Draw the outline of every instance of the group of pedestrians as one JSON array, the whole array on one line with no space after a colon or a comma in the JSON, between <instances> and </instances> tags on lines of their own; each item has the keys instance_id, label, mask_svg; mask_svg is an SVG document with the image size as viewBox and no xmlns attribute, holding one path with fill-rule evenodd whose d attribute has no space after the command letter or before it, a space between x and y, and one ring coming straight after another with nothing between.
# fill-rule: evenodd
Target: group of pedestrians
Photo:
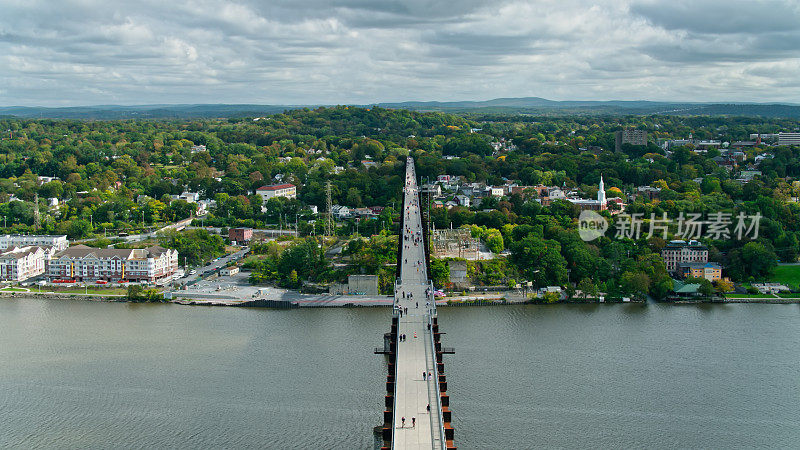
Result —
<instances>
[{"instance_id":1,"label":"group of pedestrians","mask_svg":"<svg viewBox=\"0 0 800 450\"><path fill-rule=\"evenodd\" d=\"M405 417L401 417L401 428L404 428L405 426L405 421L406 421ZM415 421L416 421L415 417L413 417L411 418L412 422L412 427L415 427Z\"/></svg>"}]
</instances>

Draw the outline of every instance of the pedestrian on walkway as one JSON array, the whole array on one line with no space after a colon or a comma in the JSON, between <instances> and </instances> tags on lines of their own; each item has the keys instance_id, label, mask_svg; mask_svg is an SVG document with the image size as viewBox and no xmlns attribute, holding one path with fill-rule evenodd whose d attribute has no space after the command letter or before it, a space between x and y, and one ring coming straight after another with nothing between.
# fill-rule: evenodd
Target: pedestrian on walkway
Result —
<instances>
[{"instance_id":1,"label":"pedestrian on walkway","mask_svg":"<svg viewBox=\"0 0 800 450\"><path fill-rule=\"evenodd\" d=\"M431 380L432 378L432 372L428 372L428 379Z\"/></svg>"},{"instance_id":2,"label":"pedestrian on walkway","mask_svg":"<svg viewBox=\"0 0 800 450\"><path fill-rule=\"evenodd\" d=\"M426 408L427 412L430 413L430 404L428 404Z\"/></svg>"},{"instance_id":3,"label":"pedestrian on walkway","mask_svg":"<svg viewBox=\"0 0 800 450\"><path fill-rule=\"evenodd\" d=\"M424 382L426 379L426 372L422 372L422 378Z\"/></svg>"},{"instance_id":4,"label":"pedestrian on walkway","mask_svg":"<svg viewBox=\"0 0 800 450\"><path fill-rule=\"evenodd\" d=\"M401 427L404 427L405 421L405 417L401 417Z\"/></svg>"},{"instance_id":5,"label":"pedestrian on walkway","mask_svg":"<svg viewBox=\"0 0 800 450\"><path fill-rule=\"evenodd\" d=\"M412 428L415 427L415 417L412 417Z\"/></svg>"},{"instance_id":6,"label":"pedestrian on walkway","mask_svg":"<svg viewBox=\"0 0 800 450\"><path fill-rule=\"evenodd\" d=\"M416 302L416 308L418 308L418 302Z\"/></svg>"}]
</instances>

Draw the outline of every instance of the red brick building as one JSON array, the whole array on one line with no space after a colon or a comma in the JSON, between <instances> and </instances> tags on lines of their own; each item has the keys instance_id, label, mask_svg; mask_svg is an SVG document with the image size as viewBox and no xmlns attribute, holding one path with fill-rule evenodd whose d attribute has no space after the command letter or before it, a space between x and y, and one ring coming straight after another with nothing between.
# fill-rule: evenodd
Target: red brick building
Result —
<instances>
[{"instance_id":1,"label":"red brick building","mask_svg":"<svg viewBox=\"0 0 800 450\"><path fill-rule=\"evenodd\" d=\"M240 228L233 228L229 229L228 234L229 239L231 242L246 243L252 240L253 234L253 228L248 228L242 227Z\"/></svg>"}]
</instances>

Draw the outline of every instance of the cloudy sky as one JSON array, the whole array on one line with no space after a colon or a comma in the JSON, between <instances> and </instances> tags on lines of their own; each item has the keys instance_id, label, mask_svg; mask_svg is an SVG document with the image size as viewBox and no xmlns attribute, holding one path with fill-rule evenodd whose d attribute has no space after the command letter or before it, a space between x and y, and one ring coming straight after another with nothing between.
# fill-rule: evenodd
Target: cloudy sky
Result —
<instances>
[{"instance_id":1,"label":"cloudy sky","mask_svg":"<svg viewBox=\"0 0 800 450\"><path fill-rule=\"evenodd\" d=\"M0 0L0 105L59 105L202 103L317 104L418 100L480 100L501 97L537 96L558 100L770 101L800 102L800 0L540 0L518 1L492 0L126 0Z\"/></svg>"}]
</instances>

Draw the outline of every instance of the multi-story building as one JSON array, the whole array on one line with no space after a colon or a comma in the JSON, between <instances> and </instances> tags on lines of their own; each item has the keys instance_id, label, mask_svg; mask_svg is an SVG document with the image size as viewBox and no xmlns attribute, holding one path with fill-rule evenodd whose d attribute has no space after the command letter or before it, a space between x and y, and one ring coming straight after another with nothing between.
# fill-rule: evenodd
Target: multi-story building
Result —
<instances>
[{"instance_id":1,"label":"multi-story building","mask_svg":"<svg viewBox=\"0 0 800 450\"><path fill-rule=\"evenodd\" d=\"M241 228L233 228L229 229L228 234L229 240L232 242L242 243L246 243L252 240L253 234L253 228L239 227Z\"/></svg>"},{"instance_id":2,"label":"multi-story building","mask_svg":"<svg viewBox=\"0 0 800 450\"><path fill-rule=\"evenodd\" d=\"M0 235L0 249L6 249L10 247L24 247L28 246L51 247L56 251L62 251L69 247L69 243L66 235Z\"/></svg>"},{"instance_id":3,"label":"multi-story building","mask_svg":"<svg viewBox=\"0 0 800 450\"><path fill-rule=\"evenodd\" d=\"M42 275L45 271L46 259L47 259L45 250L41 247L35 246L26 246L24 247L12 247L0 253L0 279L7 281L15 281L19 282L35 276Z\"/></svg>"},{"instance_id":4,"label":"multi-story building","mask_svg":"<svg viewBox=\"0 0 800 450\"><path fill-rule=\"evenodd\" d=\"M678 265L678 275L683 278L704 278L712 282L719 281L722 277L722 268L718 263L708 262L704 263L700 262L698 263L682 263Z\"/></svg>"},{"instance_id":5,"label":"multi-story building","mask_svg":"<svg viewBox=\"0 0 800 450\"><path fill-rule=\"evenodd\" d=\"M621 146L624 144L638 145L642 146L647 145L647 133L645 130L641 130L630 128L626 128L623 130L615 132L615 147L616 151L621 151Z\"/></svg>"},{"instance_id":6,"label":"multi-story building","mask_svg":"<svg viewBox=\"0 0 800 450\"><path fill-rule=\"evenodd\" d=\"M634 194L634 198L644 198L651 201L660 199L661 188L654 187L650 186L638 186Z\"/></svg>"},{"instance_id":7,"label":"multi-story building","mask_svg":"<svg viewBox=\"0 0 800 450\"><path fill-rule=\"evenodd\" d=\"M676 272L680 264L695 263L707 263L709 252L706 246L695 240L691 240L688 242L681 240L672 240L663 248L661 253L666 265L667 272Z\"/></svg>"},{"instance_id":8,"label":"multi-story building","mask_svg":"<svg viewBox=\"0 0 800 450\"><path fill-rule=\"evenodd\" d=\"M338 205L333 205L331 211L332 215L339 219L345 219L351 217L351 213L350 209L346 206Z\"/></svg>"},{"instance_id":9,"label":"multi-story building","mask_svg":"<svg viewBox=\"0 0 800 450\"><path fill-rule=\"evenodd\" d=\"M778 145L795 146L800 146L800 133L795 132L791 133L782 132L778 134Z\"/></svg>"},{"instance_id":10,"label":"multi-story building","mask_svg":"<svg viewBox=\"0 0 800 450\"><path fill-rule=\"evenodd\" d=\"M256 193L261 196L264 203L265 203L270 199L275 197L296 198L296 186L288 183L282 184L268 185L260 187L256 191Z\"/></svg>"},{"instance_id":11,"label":"multi-story building","mask_svg":"<svg viewBox=\"0 0 800 450\"><path fill-rule=\"evenodd\" d=\"M505 188L502 186L492 186L488 188L491 196L496 197L503 197L505 194Z\"/></svg>"},{"instance_id":12,"label":"multi-story building","mask_svg":"<svg viewBox=\"0 0 800 450\"><path fill-rule=\"evenodd\" d=\"M183 200L187 202L188 203L197 203L199 200L199 193L195 192L190 192L185 192L181 193L183 194L171 196L175 200Z\"/></svg>"},{"instance_id":13,"label":"multi-story building","mask_svg":"<svg viewBox=\"0 0 800 450\"><path fill-rule=\"evenodd\" d=\"M78 281L98 280L115 281L143 281L152 282L173 274L178 267L178 255L177 251L157 246L140 249L120 249L94 248L83 245L78 245L69 248L57 254L49 263L46 276L51 279L66 279Z\"/></svg>"},{"instance_id":14,"label":"multi-story building","mask_svg":"<svg viewBox=\"0 0 800 450\"><path fill-rule=\"evenodd\" d=\"M505 193L507 196L516 195L521 195L523 198L531 196L533 191L537 192L537 197L539 197L538 193L539 191L536 187L530 186L523 186L514 184L505 186Z\"/></svg>"},{"instance_id":15,"label":"multi-story building","mask_svg":"<svg viewBox=\"0 0 800 450\"><path fill-rule=\"evenodd\" d=\"M442 195L442 188L440 184L429 183L431 184L423 184L420 188L420 192L425 195L439 196Z\"/></svg>"}]
</instances>

